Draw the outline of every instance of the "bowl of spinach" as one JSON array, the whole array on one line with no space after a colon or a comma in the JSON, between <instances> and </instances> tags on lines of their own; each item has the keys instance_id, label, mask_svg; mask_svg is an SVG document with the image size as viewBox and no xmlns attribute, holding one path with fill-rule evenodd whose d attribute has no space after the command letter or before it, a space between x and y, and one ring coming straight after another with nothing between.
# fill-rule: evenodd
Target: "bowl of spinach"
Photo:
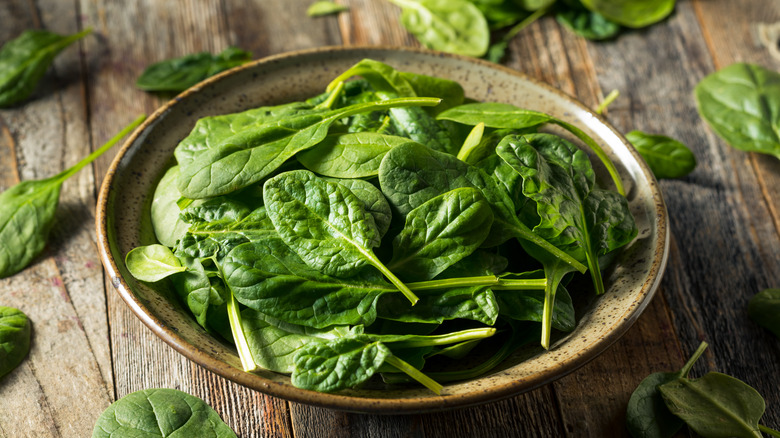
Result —
<instances>
[{"instance_id":1,"label":"bowl of spinach","mask_svg":"<svg viewBox=\"0 0 780 438\"><path fill-rule=\"evenodd\" d=\"M591 110L563 93L499 65L460 56L420 50L379 48L324 48L269 57L220 74L192 87L158 110L127 141L113 163L100 191L97 226L101 257L116 289L134 313L156 334L189 359L218 374L253 389L296 402L352 411L392 413L440 410L496 401L537 387L569 373L604 351L632 325L654 294L666 263L669 237L665 205L651 171L625 139Z\"/></svg>"}]
</instances>

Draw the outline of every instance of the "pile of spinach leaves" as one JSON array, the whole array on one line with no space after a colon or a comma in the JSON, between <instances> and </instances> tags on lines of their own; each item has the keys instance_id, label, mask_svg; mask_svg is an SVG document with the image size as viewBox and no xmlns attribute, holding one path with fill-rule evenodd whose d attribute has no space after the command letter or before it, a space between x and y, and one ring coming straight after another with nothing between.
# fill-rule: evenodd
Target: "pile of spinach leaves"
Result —
<instances>
[{"instance_id":1,"label":"pile of spinach leaves","mask_svg":"<svg viewBox=\"0 0 780 438\"><path fill-rule=\"evenodd\" d=\"M577 128L549 115L498 103L466 103L461 85L449 80L399 71L388 65L366 58L333 80L324 93L304 101L203 118L175 149L176 164L161 177L151 203L151 221L159 243L135 248L126 255L127 269L141 282L169 281L200 324L207 330L234 342L247 372L262 368L290 375L296 387L329 392L359 385L378 373L388 382L416 381L439 393L442 381L471 378L489 371L517 348L536 339L549 349L552 330L572 331L577 321L568 287L574 273L588 273L598 294L604 292L599 260L632 240L638 233L613 164L593 140ZM538 130L549 123L565 128L588 145L609 170L618 192L598 187L588 155L568 140Z\"/></svg>"},{"instance_id":2,"label":"pile of spinach leaves","mask_svg":"<svg viewBox=\"0 0 780 438\"><path fill-rule=\"evenodd\" d=\"M593 40L603 40L615 37L625 28L642 28L661 21L673 12L677 0L388 0L401 7L401 24L427 48L477 57L484 57L499 63L509 40L521 30L540 17L547 14L553 15L560 24L577 35ZM501 38L491 40L491 36L504 33Z\"/></svg>"}]
</instances>

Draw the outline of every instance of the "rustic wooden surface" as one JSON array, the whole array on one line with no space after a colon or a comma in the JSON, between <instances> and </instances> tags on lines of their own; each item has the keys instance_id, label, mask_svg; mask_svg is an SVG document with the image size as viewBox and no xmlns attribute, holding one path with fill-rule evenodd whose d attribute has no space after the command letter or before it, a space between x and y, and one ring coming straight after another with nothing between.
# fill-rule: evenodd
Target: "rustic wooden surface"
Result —
<instances>
[{"instance_id":1,"label":"rustic wooden surface","mask_svg":"<svg viewBox=\"0 0 780 438\"><path fill-rule=\"evenodd\" d=\"M702 339L711 344L693 374L716 370L736 376L755 387L767 400L764 424L780 430L780 341L748 320L745 309L749 297L765 288L780 286L780 160L730 149L698 117L691 90L704 75L735 62L753 62L778 71L780 64L758 38L758 25L780 21L780 0L679 0L674 16L645 30L628 32L611 42L592 43L571 35L549 17L536 22L511 41L506 64L595 106L613 88L622 92L606 116L622 132L637 129L671 135L693 149L700 165L688 178L661 181L673 232L669 263L660 291L632 329L603 355L572 374L529 393L484 406L434 414L394 416L356 415L291 403L242 388L191 363L154 336L128 309L104 277L96 250L94 227L96 193L113 152L65 183L52 239L42 255L24 272L0 281L0 304L20 308L33 320L33 344L29 357L0 383L0 437L88 437L98 415L114 400L136 390L157 387L178 388L206 400L241 437L345 437L456 436L627 437L624 419L627 398L642 378L651 372L678 369ZM60 55L31 100L0 112L0 191L21 180L51 176L88 154L140 113L152 113L163 101L134 88L135 77L152 61L202 50L217 51L231 44L253 52L256 58L281 52L330 45L418 45L398 24L398 8L384 0L338 0L351 10L338 16L310 19L304 12L311 0L202 0L186 2L148 0L1 0L0 5L0 44L33 27L69 34L90 26L96 32Z\"/></svg>"}]
</instances>

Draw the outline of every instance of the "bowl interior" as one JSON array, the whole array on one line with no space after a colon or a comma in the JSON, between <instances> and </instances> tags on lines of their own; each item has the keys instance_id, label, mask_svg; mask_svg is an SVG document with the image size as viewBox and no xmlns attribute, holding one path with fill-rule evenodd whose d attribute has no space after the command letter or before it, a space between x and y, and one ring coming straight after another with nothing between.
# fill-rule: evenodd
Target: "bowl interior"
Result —
<instances>
[{"instance_id":1,"label":"bowl interior","mask_svg":"<svg viewBox=\"0 0 780 438\"><path fill-rule=\"evenodd\" d=\"M168 103L145 122L126 143L111 166L100 193L97 221L100 253L113 284L134 313L160 337L190 359L212 371L248 387L297 402L361 412L418 412L467 406L504 398L536 387L567 374L598 355L627 330L652 297L665 265L668 241L665 207L655 180L635 150L608 124L569 96L498 65L479 60L426 51L377 48L327 48L270 57L207 80ZM186 137L199 118L303 99L322 92L331 79L365 57L391 64L397 69L453 79L462 84L468 97L482 101L499 101L551 114L584 130L598 142L616 164L626 187L628 200L639 229L638 237L622 251L604 275L606 294L578 301L576 330L557 340L548 352L535 347L518 352L493 371L479 379L446 385L442 397L418 387L366 387L328 395L294 388L286 376L270 372L244 373L234 347L204 331L169 291L137 282L124 267L124 255L134 247L155 242L147 214L153 189L172 159L172 152L180 140Z\"/></svg>"}]
</instances>

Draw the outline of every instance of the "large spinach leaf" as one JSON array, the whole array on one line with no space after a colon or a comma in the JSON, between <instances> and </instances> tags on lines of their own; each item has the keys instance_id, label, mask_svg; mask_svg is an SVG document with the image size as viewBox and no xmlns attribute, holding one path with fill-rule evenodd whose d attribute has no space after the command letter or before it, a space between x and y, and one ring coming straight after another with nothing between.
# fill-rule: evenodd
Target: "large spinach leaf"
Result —
<instances>
[{"instance_id":1,"label":"large spinach leaf","mask_svg":"<svg viewBox=\"0 0 780 438\"><path fill-rule=\"evenodd\" d=\"M298 153L296 157L307 169L324 176L340 178L362 178L376 176L382 159L391 148L410 142L409 138L372 132L358 132L354 133L328 135L322 142L310 149Z\"/></svg>"},{"instance_id":2,"label":"large spinach leaf","mask_svg":"<svg viewBox=\"0 0 780 438\"><path fill-rule=\"evenodd\" d=\"M9 276L25 268L43 249L47 241L49 232L53 225L62 183L112 147L144 120L145 116L138 118L105 144L72 167L54 176L41 180L24 181L0 193L0 279Z\"/></svg>"},{"instance_id":3,"label":"large spinach leaf","mask_svg":"<svg viewBox=\"0 0 780 438\"><path fill-rule=\"evenodd\" d=\"M380 237L385 235L388 231L391 225L392 219L392 211L390 206L383 194L374 184L365 180L357 179L331 179L325 178L326 180L340 184L346 187L361 201L362 201L367 212L371 214L377 227Z\"/></svg>"},{"instance_id":4,"label":"large spinach leaf","mask_svg":"<svg viewBox=\"0 0 780 438\"><path fill-rule=\"evenodd\" d=\"M364 265L372 265L389 280L414 304L418 298L373 254L373 248L379 246L381 238L374 217L366 211L365 204L343 185L326 181L317 177L309 171L289 171L267 181L264 186L264 197L270 218L282 239L310 266L328 275L345 276L353 275Z\"/></svg>"},{"instance_id":5,"label":"large spinach leaf","mask_svg":"<svg viewBox=\"0 0 780 438\"><path fill-rule=\"evenodd\" d=\"M76 41L92 32L91 27L81 32L65 36L43 30L29 30L22 33L19 37L4 44L0 52L0 107L5 107L21 102L31 94L57 55L64 49Z\"/></svg>"},{"instance_id":6,"label":"large spinach leaf","mask_svg":"<svg viewBox=\"0 0 780 438\"><path fill-rule=\"evenodd\" d=\"M180 92L185 90L207 78L234 67L239 66L251 61L252 53L233 47L229 47L217 55L206 52L187 55L158 62L147 67L137 79L136 86L144 91L167 92Z\"/></svg>"},{"instance_id":7,"label":"large spinach leaf","mask_svg":"<svg viewBox=\"0 0 780 438\"><path fill-rule=\"evenodd\" d=\"M364 103L333 110L314 109L300 112L281 120L242 130L224 140L215 147L204 150L190 163L180 163L179 189L184 196L191 198L211 197L229 193L264 179L290 158L296 154L317 144L325 138L331 125L341 119L354 114L404 106L415 106L436 105L441 100L434 98L401 98L384 101Z\"/></svg>"},{"instance_id":8,"label":"large spinach leaf","mask_svg":"<svg viewBox=\"0 0 780 438\"><path fill-rule=\"evenodd\" d=\"M415 35L420 42L428 48L470 56L480 57L485 54L488 48L490 37L488 25L484 16L471 2L464 0L389 0L402 8L401 21L405 28Z\"/></svg>"},{"instance_id":9,"label":"large spinach leaf","mask_svg":"<svg viewBox=\"0 0 780 438\"><path fill-rule=\"evenodd\" d=\"M92 438L127 436L151 438L155 437L178 438L192 437L235 438L236 434L223 422L218 413L201 399L175 389L147 389L128 394L110 405L99 417L94 427Z\"/></svg>"},{"instance_id":10,"label":"large spinach leaf","mask_svg":"<svg viewBox=\"0 0 780 438\"><path fill-rule=\"evenodd\" d=\"M700 114L716 132L732 146L741 150L770 154L780 159L780 74L757 65L741 63L736 63L720 70L702 79L695 88L695 94Z\"/></svg>"},{"instance_id":11,"label":"large spinach leaf","mask_svg":"<svg viewBox=\"0 0 780 438\"><path fill-rule=\"evenodd\" d=\"M30 322L25 314L19 310L15 308L0 306L0 378L7 374L19 365L28 353L30 348L31 328Z\"/></svg>"}]
</instances>

